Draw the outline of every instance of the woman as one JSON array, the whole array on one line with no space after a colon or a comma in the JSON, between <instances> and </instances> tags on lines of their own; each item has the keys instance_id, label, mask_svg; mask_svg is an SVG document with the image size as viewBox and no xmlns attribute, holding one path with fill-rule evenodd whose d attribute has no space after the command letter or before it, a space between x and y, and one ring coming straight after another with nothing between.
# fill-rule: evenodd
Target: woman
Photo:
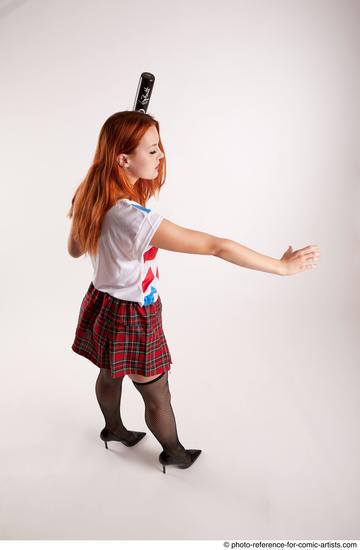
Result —
<instances>
[{"instance_id":1,"label":"woman","mask_svg":"<svg viewBox=\"0 0 360 550\"><path fill-rule=\"evenodd\" d=\"M82 301L72 349L101 368L96 383L96 396L105 419L105 428L99 433L107 448L107 441L120 441L128 446L134 446L146 433L127 430L121 420L120 407L122 384L125 375L129 376L144 399L146 424L164 449L158 457L165 473L165 466L171 464L184 469L190 467L202 452L197 449L186 449L179 441L168 382L168 373L172 361L162 326L162 305L159 293L159 273L156 256L159 248L183 253L213 255L240 266L281 275L290 275L316 267L319 251L318 246L309 246L294 252L290 246L280 260L262 255L234 241L176 225L146 206L147 199L159 193L166 176L166 159L161 141L159 123L151 115L135 111L123 111L109 116L101 129L93 163L84 180L76 190L68 216L73 219L68 244L69 254L76 258L84 254L90 255L94 270L93 279Z\"/></svg>"}]
</instances>

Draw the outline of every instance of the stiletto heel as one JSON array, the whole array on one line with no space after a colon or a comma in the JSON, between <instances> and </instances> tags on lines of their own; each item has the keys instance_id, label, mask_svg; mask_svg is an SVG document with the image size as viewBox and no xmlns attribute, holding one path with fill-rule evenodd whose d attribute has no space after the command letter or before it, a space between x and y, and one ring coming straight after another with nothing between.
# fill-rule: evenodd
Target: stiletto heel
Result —
<instances>
[{"instance_id":1,"label":"stiletto heel","mask_svg":"<svg viewBox=\"0 0 360 550\"><path fill-rule=\"evenodd\" d=\"M186 449L187 456L189 457L188 460L180 459L177 457L172 457L164 451L161 452L159 456L159 460L163 467L163 473L166 473L165 465L173 465L183 469L189 468L195 461L199 456L202 451L195 449Z\"/></svg>"},{"instance_id":2,"label":"stiletto heel","mask_svg":"<svg viewBox=\"0 0 360 550\"><path fill-rule=\"evenodd\" d=\"M132 439L121 438L106 428L101 431L100 436L101 440L104 441L106 449L108 449L107 441L116 441L120 442L129 447L133 446L139 442L146 434L145 432L130 431L133 437Z\"/></svg>"}]
</instances>

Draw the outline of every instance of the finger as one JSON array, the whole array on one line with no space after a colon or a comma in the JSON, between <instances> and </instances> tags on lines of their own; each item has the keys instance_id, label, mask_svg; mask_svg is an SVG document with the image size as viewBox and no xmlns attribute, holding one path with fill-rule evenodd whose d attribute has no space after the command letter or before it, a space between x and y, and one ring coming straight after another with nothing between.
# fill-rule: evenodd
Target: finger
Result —
<instances>
[{"instance_id":1,"label":"finger","mask_svg":"<svg viewBox=\"0 0 360 550\"><path fill-rule=\"evenodd\" d=\"M304 247L295 251L295 252L300 253L307 252L311 250L312 246L313 245L309 245L309 246Z\"/></svg>"},{"instance_id":2,"label":"finger","mask_svg":"<svg viewBox=\"0 0 360 550\"><path fill-rule=\"evenodd\" d=\"M319 254L314 253L310 253L305 255L304 254L303 259L306 261L312 261L317 262L319 258Z\"/></svg>"},{"instance_id":3,"label":"finger","mask_svg":"<svg viewBox=\"0 0 360 550\"><path fill-rule=\"evenodd\" d=\"M301 254L303 255L303 257L310 258L319 258L320 254L319 252L313 251L314 252L309 252Z\"/></svg>"},{"instance_id":4,"label":"finger","mask_svg":"<svg viewBox=\"0 0 360 550\"><path fill-rule=\"evenodd\" d=\"M297 252L306 253L315 251L316 252L320 251L318 245L309 245L305 247L296 251Z\"/></svg>"}]
</instances>

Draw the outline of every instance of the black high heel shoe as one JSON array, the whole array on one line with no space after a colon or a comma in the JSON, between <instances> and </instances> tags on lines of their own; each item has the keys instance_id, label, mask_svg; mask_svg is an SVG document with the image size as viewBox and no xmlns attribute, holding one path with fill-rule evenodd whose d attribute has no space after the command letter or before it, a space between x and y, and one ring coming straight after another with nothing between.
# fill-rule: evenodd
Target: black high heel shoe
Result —
<instances>
[{"instance_id":1,"label":"black high heel shoe","mask_svg":"<svg viewBox=\"0 0 360 550\"><path fill-rule=\"evenodd\" d=\"M104 441L106 449L108 449L107 442L112 441L118 441L129 447L133 446L139 442L146 434L145 432L130 431L135 437L135 440L133 436L131 439L121 438L106 428L101 431L100 436L101 440Z\"/></svg>"},{"instance_id":2,"label":"black high heel shoe","mask_svg":"<svg viewBox=\"0 0 360 550\"><path fill-rule=\"evenodd\" d=\"M159 456L159 460L163 467L163 473L166 473L165 465L174 465L180 468L185 469L190 467L195 461L198 457L202 451L194 449L185 449L188 456L188 460L184 460L183 458L173 457L169 456L165 451L162 451Z\"/></svg>"}]
</instances>

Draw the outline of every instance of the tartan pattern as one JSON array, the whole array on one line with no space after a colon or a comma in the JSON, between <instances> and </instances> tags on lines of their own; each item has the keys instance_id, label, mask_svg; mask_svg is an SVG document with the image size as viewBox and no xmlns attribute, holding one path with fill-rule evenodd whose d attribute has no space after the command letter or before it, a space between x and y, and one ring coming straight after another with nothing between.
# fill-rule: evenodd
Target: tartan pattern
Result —
<instances>
[{"instance_id":1,"label":"tartan pattern","mask_svg":"<svg viewBox=\"0 0 360 550\"><path fill-rule=\"evenodd\" d=\"M171 356L162 327L162 304L159 294L156 301L146 306L141 306L137 302L122 300L95 288L92 281L81 303L74 341L71 347L74 352L85 357L100 368L106 368L111 370L111 377L116 378L129 374L139 374L145 376L150 376L170 370Z\"/></svg>"}]
</instances>

